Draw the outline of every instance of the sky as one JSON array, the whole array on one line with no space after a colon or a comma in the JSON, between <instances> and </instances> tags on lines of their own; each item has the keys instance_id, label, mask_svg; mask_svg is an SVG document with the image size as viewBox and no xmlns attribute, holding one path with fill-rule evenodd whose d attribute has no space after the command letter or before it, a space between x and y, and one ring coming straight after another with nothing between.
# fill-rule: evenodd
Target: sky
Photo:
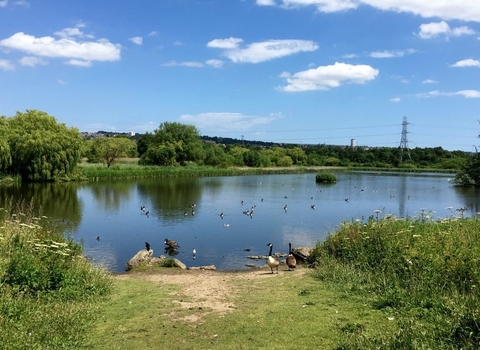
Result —
<instances>
[{"instance_id":1,"label":"sky","mask_svg":"<svg viewBox=\"0 0 480 350\"><path fill-rule=\"evenodd\" d=\"M41 110L55 117L58 122L85 132L107 131L144 133L152 132L165 122L178 122L195 126L201 135L284 143L350 145L353 138L358 146L399 147L405 128L408 148L441 147L448 150L474 151L480 142L480 1L474 0L82 0L0 0L0 115L11 117L18 111Z\"/></svg>"}]
</instances>

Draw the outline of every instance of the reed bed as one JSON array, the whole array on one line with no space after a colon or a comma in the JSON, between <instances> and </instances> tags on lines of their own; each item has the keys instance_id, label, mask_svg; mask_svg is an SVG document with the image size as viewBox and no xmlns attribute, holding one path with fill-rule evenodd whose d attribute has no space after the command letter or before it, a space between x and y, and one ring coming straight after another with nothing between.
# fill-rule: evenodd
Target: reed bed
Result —
<instances>
[{"instance_id":1,"label":"reed bed","mask_svg":"<svg viewBox=\"0 0 480 350\"><path fill-rule=\"evenodd\" d=\"M143 166L127 163L121 164L117 164L108 168L105 165L82 163L79 167L80 174L87 179L97 181L104 180L136 178L175 177L197 177L220 176L237 176L250 175L273 174L311 173L318 171L318 168L312 167L278 168L249 168L245 167L239 168L221 168L206 166L185 166L181 167L169 166Z\"/></svg>"},{"instance_id":2,"label":"reed bed","mask_svg":"<svg viewBox=\"0 0 480 350\"><path fill-rule=\"evenodd\" d=\"M480 344L480 221L477 214L467 218L453 212L452 218L432 222L425 213L415 218L399 219L392 217L379 218L379 212L372 215L367 222L354 221L341 223L337 231L316 246L313 256L317 266L316 275L319 279L333 283L347 293L357 293L367 298L374 309L383 310L387 318L395 323L394 331L377 328L373 325L362 325L353 332L349 332L337 349L478 349Z\"/></svg>"}]
</instances>

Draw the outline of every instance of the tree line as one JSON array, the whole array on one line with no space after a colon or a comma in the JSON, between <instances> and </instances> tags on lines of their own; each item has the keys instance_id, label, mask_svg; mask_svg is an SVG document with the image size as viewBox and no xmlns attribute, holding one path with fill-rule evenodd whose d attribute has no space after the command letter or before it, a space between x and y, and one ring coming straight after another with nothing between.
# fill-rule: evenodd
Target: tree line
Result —
<instances>
[{"instance_id":1,"label":"tree line","mask_svg":"<svg viewBox=\"0 0 480 350\"><path fill-rule=\"evenodd\" d=\"M109 168L117 159L125 157L139 158L139 165L174 166L183 166L191 164L218 167L282 167L305 166L329 166L383 168L412 168L448 169L460 172L456 182L461 185L480 185L480 157L478 151L472 154L461 151L448 151L441 147L427 148L415 148L407 150L389 147L361 147L339 146L323 144L315 145L280 144L201 136L199 131L195 126L182 124L177 122L163 122L152 133L136 134L134 138L126 134L109 134L99 137L84 139L77 128L69 128L57 122L55 118L42 111L28 109L25 113L18 112L12 117L0 116L0 176L19 176L25 181L54 181L73 177L82 158L95 163L102 162Z\"/></svg>"}]
</instances>

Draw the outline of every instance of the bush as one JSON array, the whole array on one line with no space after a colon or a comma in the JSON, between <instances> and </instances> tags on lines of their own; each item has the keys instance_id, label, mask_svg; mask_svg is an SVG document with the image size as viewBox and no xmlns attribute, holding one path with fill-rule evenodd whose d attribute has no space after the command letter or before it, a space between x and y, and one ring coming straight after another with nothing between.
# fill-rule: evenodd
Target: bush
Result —
<instances>
[{"instance_id":1,"label":"bush","mask_svg":"<svg viewBox=\"0 0 480 350\"><path fill-rule=\"evenodd\" d=\"M316 182L329 183L336 183L337 181L337 180L336 176L330 173L320 173L316 175Z\"/></svg>"}]
</instances>

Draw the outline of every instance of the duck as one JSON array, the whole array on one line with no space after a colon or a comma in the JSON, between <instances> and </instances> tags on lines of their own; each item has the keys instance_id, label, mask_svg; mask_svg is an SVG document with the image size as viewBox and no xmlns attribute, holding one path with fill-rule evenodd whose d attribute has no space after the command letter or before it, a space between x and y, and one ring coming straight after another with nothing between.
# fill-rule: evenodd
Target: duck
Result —
<instances>
[{"instance_id":1,"label":"duck","mask_svg":"<svg viewBox=\"0 0 480 350\"><path fill-rule=\"evenodd\" d=\"M174 249L179 247L178 243L176 241L168 239L167 237L164 241L164 244L168 246L169 248L173 248Z\"/></svg>"},{"instance_id":2,"label":"duck","mask_svg":"<svg viewBox=\"0 0 480 350\"><path fill-rule=\"evenodd\" d=\"M288 255L286 259L286 263L288 267L288 269L290 272L292 268L296 268L296 259L292 253L291 244L290 242L289 244L289 251Z\"/></svg>"},{"instance_id":3,"label":"duck","mask_svg":"<svg viewBox=\"0 0 480 350\"><path fill-rule=\"evenodd\" d=\"M278 267L280 264L279 260L276 258L272 256L273 245L272 243L268 243L267 246L271 247L270 248L267 260L267 265L271 268L272 274L274 273L272 268L276 268L278 275Z\"/></svg>"}]
</instances>

